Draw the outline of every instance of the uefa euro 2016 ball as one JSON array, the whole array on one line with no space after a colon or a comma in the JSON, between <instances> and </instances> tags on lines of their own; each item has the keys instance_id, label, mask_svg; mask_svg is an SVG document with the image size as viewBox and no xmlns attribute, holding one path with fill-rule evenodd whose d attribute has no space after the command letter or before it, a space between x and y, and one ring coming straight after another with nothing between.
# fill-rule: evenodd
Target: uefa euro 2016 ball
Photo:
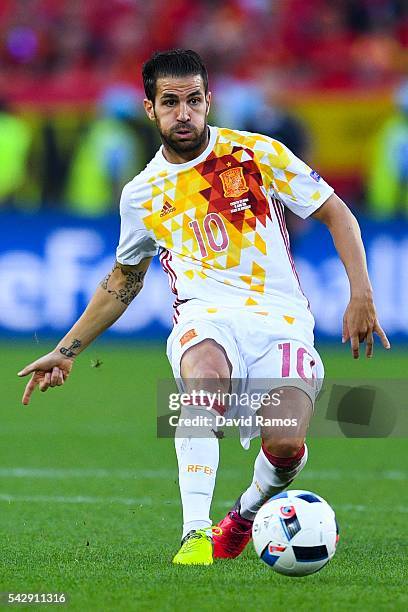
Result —
<instances>
[{"instance_id":1,"label":"uefa euro 2016 ball","mask_svg":"<svg viewBox=\"0 0 408 612\"><path fill-rule=\"evenodd\" d=\"M326 565L330 559L334 556L338 539L338 527L333 509L324 499L312 492L300 490L288 490L273 497L264 504L256 514L252 530L253 542L257 555L276 572L290 576L304 576L316 572Z\"/></svg>"}]
</instances>

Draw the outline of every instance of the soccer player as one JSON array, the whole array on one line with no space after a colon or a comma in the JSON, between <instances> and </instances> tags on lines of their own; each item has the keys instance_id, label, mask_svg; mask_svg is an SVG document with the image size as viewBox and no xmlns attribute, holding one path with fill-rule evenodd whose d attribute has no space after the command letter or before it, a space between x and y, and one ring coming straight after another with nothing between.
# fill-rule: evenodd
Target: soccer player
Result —
<instances>
[{"instance_id":1,"label":"soccer player","mask_svg":"<svg viewBox=\"0 0 408 612\"><path fill-rule=\"evenodd\" d=\"M359 343L366 341L366 357L373 356L373 334L377 332L385 349L391 348L377 318L359 227L353 214L325 181L281 143L263 135L207 126L211 97L206 69L200 57L192 50L173 50L156 54L144 65L145 111L158 130L163 144L148 166L124 187L120 204L121 230L114 268L101 283L81 317L53 351L25 367L18 375L32 375L21 400L27 405L36 386L42 391L64 384L78 355L121 316L141 289L149 264L157 252L176 298L173 329L168 340L167 352L176 379L181 379L185 392L203 391L202 400L190 408L202 413L207 410L209 394L220 388L227 393L233 380L275 379L283 398L283 414L297 422L294 432L280 434L266 425L261 428L262 445L255 462L253 480L217 528L211 528L210 509L218 464L218 432L211 428L206 436L175 437L183 515L182 543L173 563L211 565L214 557L233 558L240 554L249 540L254 515L267 498L282 491L307 464L306 433L318 388L309 383L323 379L323 364L313 345L314 320L301 289L291 255L284 217L284 206L303 218L312 216L327 225L350 282L350 300L343 318L343 342L350 341L353 358L359 357ZM220 402L213 405L212 413L227 414L231 407ZM245 448L256 430L241 435ZM273 414L273 400L262 409L264 415Z\"/></svg>"}]
</instances>

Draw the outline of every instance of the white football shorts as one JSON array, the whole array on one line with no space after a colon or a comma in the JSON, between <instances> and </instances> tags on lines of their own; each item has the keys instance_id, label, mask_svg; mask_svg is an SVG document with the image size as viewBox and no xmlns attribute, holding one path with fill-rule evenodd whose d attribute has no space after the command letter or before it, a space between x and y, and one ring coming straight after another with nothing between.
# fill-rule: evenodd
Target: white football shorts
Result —
<instances>
[{"instance_id":1,"label":"white football shorts","mask_svg":"<svg viewBox=\"0 0 408 612\"><path fill-rule=\"evenodd\" d=\"M212 339L224 349L232 368L233 391L250 393L261 386L265 392L284 386L298 387L307 393L313 404L321 388L324 376L323 362L313 345L313 332L309 317L305 320L281 317L275 314L262 314L245 310L241 308L207 308L201 305L193 305L185 304L181 310L180 316L167 341L167 355L180 390L183 391L180 372L180 365L183 354L190 348L206 339ZM250 439L259 435L260 429L254 427L249 430L243 426L240 430L241 443L245 448L249 448ZM246 416L248 413L240 405L238 414L236 408L230 407L228 416Z\"/></svg>"}]
</instances>

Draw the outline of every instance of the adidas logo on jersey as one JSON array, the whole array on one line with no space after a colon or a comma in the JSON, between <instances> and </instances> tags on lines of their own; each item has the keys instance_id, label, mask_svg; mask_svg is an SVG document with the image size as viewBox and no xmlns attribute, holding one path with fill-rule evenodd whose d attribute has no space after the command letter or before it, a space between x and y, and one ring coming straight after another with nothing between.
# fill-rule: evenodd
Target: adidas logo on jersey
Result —
<instances>
[{"instance_id":1,"label":"adidas logo on jersey","mask_svg":"<svg viewBox=\"0 0 408 612\"><path fill-rule=\"evenodd\" d=\"M175 211L176 209L176 208L166 201L163 206L160 213L160 217L162 217Z\"/></svg>"}]
</instances>

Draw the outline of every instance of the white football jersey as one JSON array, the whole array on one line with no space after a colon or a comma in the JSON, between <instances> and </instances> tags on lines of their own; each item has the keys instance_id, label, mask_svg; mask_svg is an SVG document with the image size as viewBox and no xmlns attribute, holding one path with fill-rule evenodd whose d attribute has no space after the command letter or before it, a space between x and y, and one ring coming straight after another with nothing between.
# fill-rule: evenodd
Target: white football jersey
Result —
<instances>
[{"instance_id":1,"label":"white football jersey","mask_svg":"<svg viewBox=\"0 0 408 612\"><path fill-rule=\"evenodd\" d=\"M334 191L319 175L279 142L266 136L210 126L210 142L202 154L190 162L175 165L164 158L162 146L145 169L124 187L120 203L121 233L116 259L123 264L133 265L158 253L175 297L175 321L185 302L203 306L211 310L224 307L249 309L260 314L274 314L289 321L298 316L313 326L313 318L308 309L308 302L301 289L291 253L284 215L284 205L303 219L308 217L328 199Z\"/></svg>"}]
</instances>

